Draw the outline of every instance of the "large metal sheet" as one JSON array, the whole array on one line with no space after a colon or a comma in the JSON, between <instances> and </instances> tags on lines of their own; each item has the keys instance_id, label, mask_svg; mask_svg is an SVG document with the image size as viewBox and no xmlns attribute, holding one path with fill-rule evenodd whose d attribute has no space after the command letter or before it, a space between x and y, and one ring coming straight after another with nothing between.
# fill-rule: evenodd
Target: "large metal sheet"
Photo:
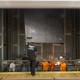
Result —
<instances>
[{"instance_id":1,"label":"large metal sheet","mask_svg":"<svg viewBox=\"0 0 80 80\"><path fill-rule=\"evenodd\" d=\"M25 20L25 27L26 41L39 42L46 43L44 42L53 43L62 43L65 41L63 40L64 34L64 10L60 10L59 8L59 10L53 9L32 9L34 10L29 9L27 10L25 10L25 18L24 16ZM27 37L32 37L32 39L27 39Z\"/></svg>"}]
</instances>

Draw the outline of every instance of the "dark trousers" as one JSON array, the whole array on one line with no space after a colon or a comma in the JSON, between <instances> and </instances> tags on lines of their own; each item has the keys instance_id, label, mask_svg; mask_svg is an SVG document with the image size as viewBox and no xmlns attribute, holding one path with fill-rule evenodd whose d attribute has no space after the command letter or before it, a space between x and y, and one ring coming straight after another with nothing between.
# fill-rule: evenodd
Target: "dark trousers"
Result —
<instances>
[{"instance_id":1,"label":"dark trousers","mask_svg":"<svg viewBox=\"0 0 80 80\"><path fill-rule=\"evenodd\" d=\"M30 67L31 75L35 75L35 62L37 61L33 60L30 60Z\"/></svg>"}]
</instances>

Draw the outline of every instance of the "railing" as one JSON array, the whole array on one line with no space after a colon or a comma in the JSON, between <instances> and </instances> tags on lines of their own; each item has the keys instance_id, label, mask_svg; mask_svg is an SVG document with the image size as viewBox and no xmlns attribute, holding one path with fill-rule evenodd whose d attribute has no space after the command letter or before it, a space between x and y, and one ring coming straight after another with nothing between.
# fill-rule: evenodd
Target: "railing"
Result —
<instances>
[{"instance_id":1,"label":"railing","mask_svg":"<svg viewBox=\"0 0 80 80\"><path fill-rule=\"evenodd\" d=\"M22 72L26 71L30 71L29 64L30 64L28 60L22 60L24 61L20 60L14 60L15 61L16 69L15 71L17 72L21 72L22 70ZM76 60L65 60L65 61L67 65L67 71L79 71L80 69L80 60L78 59ZM3 60L1 61L0 59L0 71L3 72L8 72L9 70L9 68L10 64L13 60ZM42 71L40 64L39 67L36 67L36 71ZM58 71L60 70L58 65L54 67L56 68L53 70ZM26 61L26 65L21 66L23 65L21 64L25 61ZM42 60L38 60L38 62L42 62ZM49 60L48 59L48 61L49 61Z\"/></svg>"}]
</instances>

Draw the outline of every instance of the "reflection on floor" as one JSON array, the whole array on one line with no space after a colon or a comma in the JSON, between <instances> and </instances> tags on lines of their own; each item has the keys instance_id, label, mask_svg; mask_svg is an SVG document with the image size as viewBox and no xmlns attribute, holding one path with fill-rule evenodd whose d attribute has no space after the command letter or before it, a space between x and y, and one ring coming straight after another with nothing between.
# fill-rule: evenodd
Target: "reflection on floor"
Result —
<instances>
[{"instance_id":1,"label":"reflection on floor","mask_svg":"<svg viewBox=\"0 0 80 80\"><path fill-rule=\"evenodd\" d=\"M78 71L70 71L66 72L36 72L36 75L35 76L31 76L30 72L0 72L0 78L7 79L34 79L39 78L37 79L46 78L51 79L49 78L53 79L51 78L60 79L80 79L80 72Z\"/></svg>"}]
</instances>

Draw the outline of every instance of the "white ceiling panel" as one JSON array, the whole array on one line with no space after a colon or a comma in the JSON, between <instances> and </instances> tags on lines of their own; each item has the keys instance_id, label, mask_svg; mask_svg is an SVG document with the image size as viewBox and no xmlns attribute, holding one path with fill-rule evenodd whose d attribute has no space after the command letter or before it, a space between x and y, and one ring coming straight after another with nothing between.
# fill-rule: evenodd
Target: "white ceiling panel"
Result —
<instances>
[{"instance_id":1,"label":"white ceiling panel","mask_svg":"<svg viewBox=\"0 0 80 80\"><path fill-rule=\"evenodd\" d=\"M56 1L50 0L0 0L0 8L80 8L80 1L71 0L73 1L70 0L68 2L67 0L63 1L57 0Z\"/></svg>"}]
</instances>

